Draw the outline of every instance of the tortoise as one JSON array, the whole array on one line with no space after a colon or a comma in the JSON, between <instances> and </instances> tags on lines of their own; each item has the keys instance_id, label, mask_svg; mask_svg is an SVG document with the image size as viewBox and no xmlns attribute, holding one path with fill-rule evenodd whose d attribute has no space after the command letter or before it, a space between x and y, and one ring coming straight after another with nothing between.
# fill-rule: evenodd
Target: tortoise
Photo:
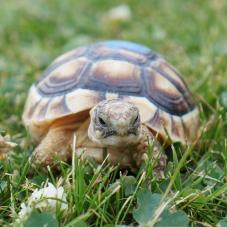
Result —
<instances>
[{"instance_id":1,"label":"tortoise","mask_svg":"<svg viewBox=\"0 0 227 227\"><path fill-rule=\"evenodd\" d=\"M166 162L166 156L161 147L162 143L168 144L178 141L184 144L191 144L196 139L199 125L199 112L191 93L186 84L177 71L163 57L144 45L122 40L108 40L94 43L90 45L79 47L60 56L47 68L37 82L32 85L29 92L23 115L23 122L34 141L38 144L33 153L35 162L45 166L53 164L55 155L65 161L71 158L72 153L70 147L72 147L74 135L76 135L76 154L86 158L93 158L99 163L106 159L113 164L118 164L122 167L136 170L147 157L148 140L152 141L154 150L151 158L156 159L155 170L157 174L165 168Z\"/></svg>"}]
</instances>

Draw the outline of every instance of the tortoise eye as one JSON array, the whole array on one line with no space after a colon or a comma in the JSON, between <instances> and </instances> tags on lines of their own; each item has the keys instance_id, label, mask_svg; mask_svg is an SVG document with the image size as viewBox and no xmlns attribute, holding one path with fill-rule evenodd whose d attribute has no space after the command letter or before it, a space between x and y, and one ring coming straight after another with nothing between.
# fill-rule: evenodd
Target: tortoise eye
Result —
<instances>
[{"instance_id":1,"label":"tortoise eye","mask_svg":"<svg viewBox=\"0 0 227 227\"><path fill-rule=\"evenodd\" d=\"M100 124L103 126L107 126L106 122L100 117L98 119Z\"/></svg>"}]
</instances>

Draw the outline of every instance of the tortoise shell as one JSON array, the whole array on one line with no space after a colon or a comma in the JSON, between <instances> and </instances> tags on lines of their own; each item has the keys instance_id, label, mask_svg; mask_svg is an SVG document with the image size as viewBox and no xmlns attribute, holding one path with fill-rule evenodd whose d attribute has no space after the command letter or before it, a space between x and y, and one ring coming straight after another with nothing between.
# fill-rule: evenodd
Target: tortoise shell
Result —
<instances>
[{"instance_id":1,"label":"tortoise shell","mask_svg":"<svg viewBox=\"0 0 227 227\"><path fill-rule=\"evenodd\" d=\"M198 131L198 109L195 105L192 96L185 83L177 71L160 56L147 47L142 45L126 41L105 41L77 48L57 58L46 70L37 82L31 86L23 115L23 121L30 131L34 139L38 140L45 134L52 123L58 119L65 119L71 116L78 122L82 121L89 116L88 113L91 108L104 99L121 98L135 104L139 108L142 122L151 130L158 133L162 138L166 138L167 134L173 141L190 142L194 140Z\"/></svg>"}]
</instances>

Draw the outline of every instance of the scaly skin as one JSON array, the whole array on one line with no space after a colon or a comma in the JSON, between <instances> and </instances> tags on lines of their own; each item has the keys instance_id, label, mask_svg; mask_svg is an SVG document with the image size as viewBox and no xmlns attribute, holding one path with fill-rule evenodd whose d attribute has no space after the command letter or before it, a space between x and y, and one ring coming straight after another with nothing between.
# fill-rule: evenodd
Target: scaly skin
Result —
<instances>
[{"instance_id":1,"label":"scaly skin","mask_svg":"<svg viewBox=\"0 0 227 227\"><path fill-rule=\"evenodd\" d=\"M136 162L138 168L140 167L143 162L149 160L147 159L151 158L154 165L154 173L158 178L162 178L164 175L164 171L166 166L166 162L167 158L162 149L162 148L155 137L153 135L147 128L146 126L142 126L141 135L138 145L136 147L136 152L134 152L133 157L133 158ZM151 153L151 157L149 157L148 153L149 145L152 149Z\"/></svg>"},{"instance_id":2,"label":"scaly skin","mask_svg":"<svg viewBox=\"0 0 227 227\"><path fill-rule=\"evenodd\" d=\"M44 166L50 165L51 167L54 163L54 160L57 159L64 161L66 161L70 158L71 154L70 150L70 146L72 139L72 130L66 129L63 127L52 127L47 134L36 148L34 151L32 156L33 156L35 164L41 165Z\"/></svg>"}]
</instances>

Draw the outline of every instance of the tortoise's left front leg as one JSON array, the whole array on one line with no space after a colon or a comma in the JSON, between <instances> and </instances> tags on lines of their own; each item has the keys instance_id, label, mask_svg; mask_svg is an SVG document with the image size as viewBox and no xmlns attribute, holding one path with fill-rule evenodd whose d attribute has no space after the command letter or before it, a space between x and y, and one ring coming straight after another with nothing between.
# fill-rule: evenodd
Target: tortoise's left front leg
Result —
<instances>
[{"instance_id":1,"label":"tortoise's left front leg","mask_svg":"<svg viewBox=\"0 0 227 227\"><path fill-rule=\"evenodd\" d=\"M142 131L140 140L138 145L137 146L133 155L133 158L136 163L138 167L146 160L151 157L153 163L154 163L154 173L158 178L162 178L164 176L164 172L166 165L167 161L167 157L164 152L161 146L158 142L156 138L154 136L149 130L146 126L142 126ZM148 151L150 145L152 149L151 156L149 158Z\"/></svg>"},{"instance_id":2,"label":"tortoise's left front leg","mask_svg":"<svg viewBox=\"0 0 227 227\"><path fill-rule=\"evenodd\" d=\"M34 162L43 166L52 165L54 164L54 159L58 159L63 161L67 161L71 156L70 146L72 142L72 138L73 132L71 129L69 129L62 127L52 127L47 134L36 148L33 153Z\"/></svg>"}]
</instances>

